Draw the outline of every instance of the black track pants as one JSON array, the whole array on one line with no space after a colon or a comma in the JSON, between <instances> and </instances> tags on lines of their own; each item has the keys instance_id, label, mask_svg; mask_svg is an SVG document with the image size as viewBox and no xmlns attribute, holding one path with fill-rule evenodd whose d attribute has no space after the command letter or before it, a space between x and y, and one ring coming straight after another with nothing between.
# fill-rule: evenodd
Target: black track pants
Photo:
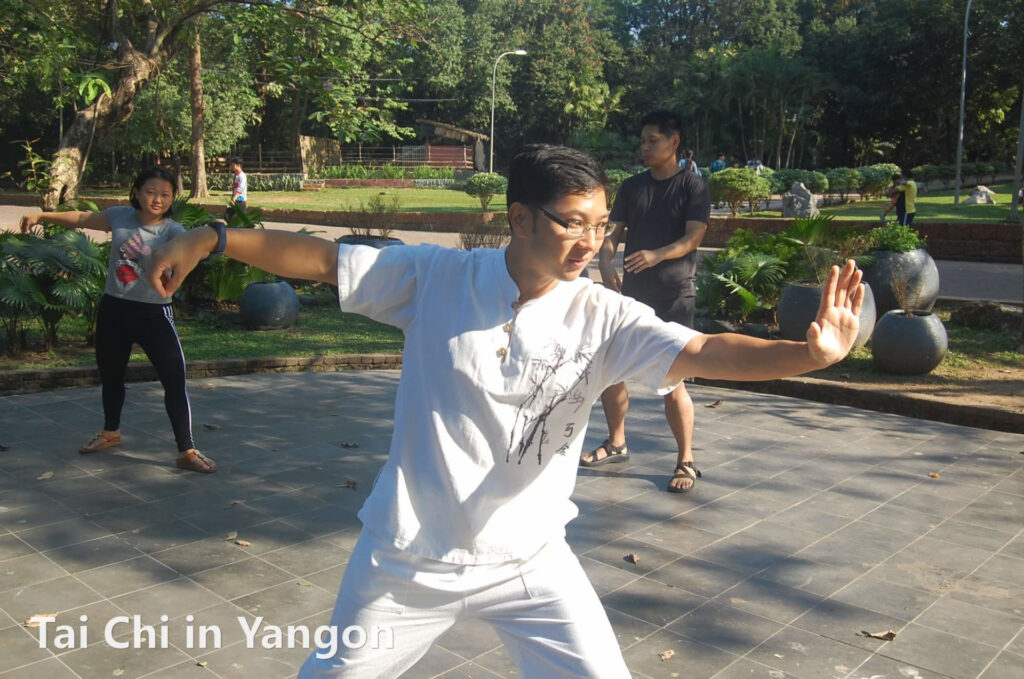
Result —
<instances>
[{"instance_id":1,"label":"black track pants","mask_svg":"<svg viewBox=\"0 0 1024 679\"><path fill-rule=\"evenodd\" d=\"M121 413L125 397L125 375L132 347L135 342L143 349L156 370L165 394L165 407L170 419L179 452L194 448L191 427L191 413L186 387L184 357L173 320L173 311L170 305L152 304L125 300L105 294L100 302L96 331L96 357L102 383L102 397L104 412L104 429L110 431L119 429Z\"/></svg>"}]
</instances>

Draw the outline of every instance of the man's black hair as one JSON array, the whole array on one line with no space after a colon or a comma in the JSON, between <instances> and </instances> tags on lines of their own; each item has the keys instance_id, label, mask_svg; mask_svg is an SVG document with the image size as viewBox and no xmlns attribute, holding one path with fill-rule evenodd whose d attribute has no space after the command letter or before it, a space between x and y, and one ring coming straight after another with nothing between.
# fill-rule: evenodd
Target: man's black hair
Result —
<instances>
[{"instance_id":1,"label":"man's black hair","mask_svg":"<svg viewBox=\"0 0 1024 679\"><path fill-rule=\"evenodd\" d=\"M140 172L134 180L130 193L130 205L136 209L141 209L141 205L135 193L140 190L145 183L151 179L161 179L170 183L172 190L172 200L176 197L178 184L176 176L169 171L162 167L157 166L153 166ZM163 217L170 216L173 208L169 206Z\"/></svg>"},{"instance_id":2,"label":"man's black hair","mask_svg":"<svg viewBox=\"0 0 1024 679\"><path fill-rule=\"evenodd\" d=\"M681 136L682 124L680 117L671 111L665 110L656 110L645 115L641 120L641 127L651 126L655 126L661 134L667 137L676 134Z\"/></svg>"},{"instance_id":3,"label":"man's black hair","mask_svg":"<svg viewBox=\"0 0 1024 679\"><path fill-rule=\"evenodd\" d=\"M532 144L524 147L515 155L510 163L506 196L508 206L515 202L534 207L542 206L566 195L584 195L605 187L607 181L602 165L593 156L578 150L562 146L543 144Z\"/></svg>"},{"instance_id":4,"label":"man's black hair","mask_svg":"<svg viewBox=\"0 0 1024 679\"><path fill-rule=\"evenodd\" d=\"M243 165L241 157L237 156L232 156L229 161L229 164L233 164L238 165L240 168L244 166Z\"/></svg>"}]
</instances>

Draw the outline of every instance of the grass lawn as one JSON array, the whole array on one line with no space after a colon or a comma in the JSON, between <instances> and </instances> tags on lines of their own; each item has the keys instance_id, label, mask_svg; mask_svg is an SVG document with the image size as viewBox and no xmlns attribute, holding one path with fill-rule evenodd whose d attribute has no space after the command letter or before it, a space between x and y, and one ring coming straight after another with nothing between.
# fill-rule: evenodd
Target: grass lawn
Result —
<instances>
[{"instance_id":1,"label":"grass lawn","mask_svg":"<svg viewBox=\"0 0 1024 679\"><path fill-rule=\"evenodd\" d=\"M953 208L955 190L936 190L918 194L915 222L1003 222L1009 218L1012 195L1012 184L1006 183L988 186L995 194L996 205L963 205L963 201L970 196L972 188L961 189L961 204L959 208ZM889 202L888 198L852 202L844 205L822 207L821 212L826 215L833 215L839 220L876 221ZM780 211L757 211L752 215L741 210L739 216L770 217L780 217ZM895 220L895 211L890 211L888 220ZM1021 214L1020 207L1017 215Z\"/></svg>"},{"instance_id":2,"label":"grass lawn","mask_svg":"<svg viewBox=\"0 0 1024 679\"><path fill-rule=\"evenodd\" d=\"M285 356L295 357L360 353L401 353L404 343L403 333L396 328L374 322L362 316L340 312L335 304L301 308L298 325L290 329L251 331L230 321L217 318L202 320L180 316L175 320L187 360ZM85 324L81 318L70 318L62 325L57 349L51 353L27 351L17 359L6 357L0 358L0 370L85 366L95 366L93 349L84 345ZM29 344L37 346L41 343L39 330L29 327ZM148 362L145 354L136 347L130 361Z\"/></svg>"},{"instance_id":3,"label":"grass lawn","mask_svg":"<svg viewBox=\"0 0 1024 679\"><path fill-rule=\"evenodd\" d=\"M361 204L366 205L373 196L384 194L388 197L398 196L400 200L398 210L404 212L480 212L480 200L460 190L437 188L405 188L399 189L377 188L337 188L330 187L317 191L296 192L292 191L272 191L250 192L248 206L278 209L295 209L337 211L359 211ZM121 189L87 189L84 197L126 198L127 192ZM213 197L199 202L219 209L228 203L229 194L225 192L215 192ZM504 194L494 197L489 206L489 210L502 211L506 210L505 198Z\"/></svg>"}]
</instances>

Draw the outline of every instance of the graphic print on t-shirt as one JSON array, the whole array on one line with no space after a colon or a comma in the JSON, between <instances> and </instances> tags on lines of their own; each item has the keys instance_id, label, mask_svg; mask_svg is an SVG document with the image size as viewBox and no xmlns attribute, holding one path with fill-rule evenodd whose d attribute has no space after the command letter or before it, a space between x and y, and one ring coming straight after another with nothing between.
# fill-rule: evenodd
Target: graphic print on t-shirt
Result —
<instances>
[{"instance_id":1,"label":"graphic print on t-shirt","mask_svg":"<svg viewBox=\"0 0 1024 679\"><path fill-rule=\"evenodd\" d=\"M556 345L541 354L546 357L535 359L531 362L531 380L533 388L517 410L506 461L520 464L531 449L536 449L538 464L542 464L545 447L557 446L555 453L564 454L577 433L572 419L565 414L576 414L586 401L583 388L590 380L593 354L584 348L578 348L571 356L564 346ZM560 405L569 410L558 419L567 421L561 431L548 430L553 423L553 413Z\"/></svg>"},{"instance_id":2,"label":"graphic print on t-shirt","mask_svg":"<svg viewBox=\"0 0 1024 679\"><path fill-rule=\"evenodd\" d=\"M115 266L115 275L122 289L126 291L132 288L141 277L144 270L140 263L142 257L149 255L151 251L150 247L144 243L139 232L135 232L131 238L124 241L119 248L120 257Z\"/></svg>"}]
</instances>

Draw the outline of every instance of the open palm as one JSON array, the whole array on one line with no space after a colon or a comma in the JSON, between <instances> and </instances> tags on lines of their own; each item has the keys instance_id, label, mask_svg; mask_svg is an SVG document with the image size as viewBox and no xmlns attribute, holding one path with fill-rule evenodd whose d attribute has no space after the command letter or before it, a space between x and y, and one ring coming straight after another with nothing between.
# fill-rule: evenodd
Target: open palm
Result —
<instances>
[{"instance_id":1,"label":"open palm","mask_svg":"<svg viewBox=\"0 0 1024 679\"><path fill-rule=\"evenodd\" d=\"M850 259L842 269L833 265L825 282L818 312L815 321L809 326L806 337L810 354L818 362L824 365L829 365L843 359L853 346L859 331L859 319L864 293L861 283L861 273Z\"/></svg>"}]
</instances>

